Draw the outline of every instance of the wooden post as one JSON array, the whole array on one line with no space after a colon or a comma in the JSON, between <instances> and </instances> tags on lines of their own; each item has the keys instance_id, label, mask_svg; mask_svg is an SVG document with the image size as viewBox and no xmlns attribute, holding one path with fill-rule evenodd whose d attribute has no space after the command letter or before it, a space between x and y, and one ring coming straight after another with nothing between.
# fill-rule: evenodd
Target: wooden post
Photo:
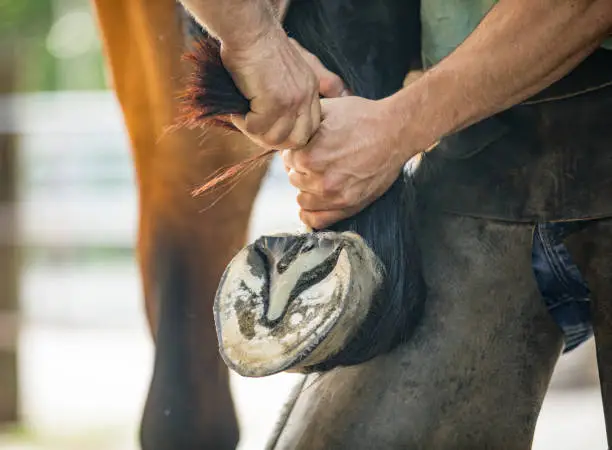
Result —
<instances>
[{"instance_id":1,"label":"wooden post","mask_svg":"<svg viewBox=\"0 0 612 450\"><path fill-rule=\"evenodd\" d=\"M0 130L0 424L14 423L19 420L18 378L17 367L18 308L19 264L16 209L17 185L17 157L15 143L16 139L11 130L10 118L15 117L10 111L2 111L2 116L10 120L3 125L4 132ZM6 45L1 45L0 50L0 94L5 95L12 91L14 76L14 52ZM9 102L2 101L0 108L11 108Z\"/></svg>"}]
</instances>

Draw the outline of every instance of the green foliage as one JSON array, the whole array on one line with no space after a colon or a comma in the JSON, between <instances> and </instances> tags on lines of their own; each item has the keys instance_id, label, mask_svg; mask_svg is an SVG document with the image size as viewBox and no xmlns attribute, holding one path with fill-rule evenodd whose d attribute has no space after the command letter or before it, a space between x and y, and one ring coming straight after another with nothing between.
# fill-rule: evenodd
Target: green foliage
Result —
<instances>
[{"instance_id":1,"label":"green foliage","mask_svg":"<svg viewBox=\"0 0 612 450\"><path fill-rule=\"evenodd\" d=\"M69 36L79 31L70 29L76 23L62 19L73 11L91 12L90 0L74 0L69 3L63 2L62 14L57 13L60 0L0 0L0 38L16 57L11 56L10 63L16 64L14 90L21 91L70 90L81 89L93 90L105 88L104 71L104 62L98 44L73 55L55 55L50 48L50 33L61 37L62 32ZM90 36L94 27L90 20L83 26ZM72 42L80 44L78 34ZM64 43L70 43L69 39L64 38ZM0 55L8 56L6 51ZM82 17L89 17L85 13Z\"/></svg>"},{"instance_id":2,"label":"green foliage","mask_svg":"<svg viewBox=\"0 0 612 450\"><path fill-rule=\"evenodd\" d=\"M49 0L0 0L0 36L4 37L9 36L23 36L24 33L32 33L38 27L49 22L51 15L51 5Z\"/></svg>"}]
</instances>

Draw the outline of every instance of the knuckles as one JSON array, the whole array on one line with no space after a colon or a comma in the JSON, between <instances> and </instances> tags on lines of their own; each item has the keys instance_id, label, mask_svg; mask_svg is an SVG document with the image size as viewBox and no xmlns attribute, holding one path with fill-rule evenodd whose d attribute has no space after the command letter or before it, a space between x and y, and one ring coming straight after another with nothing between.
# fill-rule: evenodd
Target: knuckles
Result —
<instances>
[{"instance_id":1,"label":"knuckles","mask_svg":"<svg viewBox=\"0 0 612 450\"><path fill-rule=\"evenodd\" d=\"M294 93L289 94L285 93L280 93L276 97L276 102L280 109L285 112L294 110L298 108L302 101L304 97L300 94Z\"/></svg>"},{"instance_id":2,"label":"knuckles","mask_svg":"<svg viewBox=\"0 0 612 450\"><path fill-rule=\"evenodd\" d=\"M285 140L285 136L277 133L273 134L267 134L263 139L266 144L270 146L278 146L284 142Z\"/></svg>"},{"instance_id":3,"label":"knuckles","mask_svg":"<svg viewBox=\"0 0 612 450\"><path fill-rule=\"evenodd\" d=\"M310 104L309 100L314 89L314 83L309 80L304 82L302 86L285 87L281 88L280 86L272 87L268 90L267 103L269 111L276 112L278 116L280 116L297 111L301 106L307 102Z\"/></svg>"},{"instance_id":4,"label":"knuckles","mask_svg":"<svg viewBox=\"0 0 612 450\"><path fill-rule=\"evenodd\" d=\"M264 134L269 129L263 123L254 121L249 119L248 114L245 123L245 131L250 134L256 136L260 136Z\"/></svg>"},{"instance_id":5,"label":"knuckles","mask_svg":"<svg viewBox=\"0 0 612 450\"><path fill-rule=\"evenodd\" d=\"M340 96L344 89L344 84L342 80L337 76L333 74L321 78L320 83L320 90L325 94L331 97L336 96Z\"/></svg>"},{"instance_id":6,"label":"knuckles","mask_svg":"<svg viewBox=\"0 0 612 450\"><path fill-rule=\"evenodd\" d=\"M298 167L307 172L315 174L319 174L324 172L326 166L324 162L320 160L309 150L302 149L296 151L295 160Z\"/></svg>"},{"instance_id":7,"label":"knuckles","mask_svg":"<svg viewBox=\"0 0 612 450\"><path fill-rule=\"evenodd\" d=\"M306 150L300 150L294 152L292 156L293 156L293 160L297 168L299 168L304 171L313 172L313 159L310 151Z\"/></svg>"},{"instance_id":8,"label":"knuckles","mask_svg":"<svg viewBox=\"0 0 612 450\"><path fill-rule=\"evenodd\" d=\"M323 229L326 227L326 223L323 220L315 218L310 219L310 224L308 225L312 228L317 229Z\"/></svg>"},{"instance_id":9,"label":"knuckles","mask_svg":"<svg viewBox=\"0 0 612 450\"><path fill-rule=\"evenodd\" d=\"M310 138L306 135L304 135L300 136L292 137L286 140L286 145L284 145L288 148L297 149L303 148L308 142L308 138Z\"/></svg>"},{"instance_id":10,"label":"knuckles","mask_svg":"<svg viewBox=\"0 0 612 450\"><path fill-rule=\"evenodd\" d=\"M326 223L317 215L312 213L308 213L302 210L299 213L300 219L305 225L314 229L318 230L322 229L326 227Z\"/></svg>"},{"instance_id":11,"label":"knuckles","mask_svg":"<svg viewBox=\"0 0 612 450\"><path fill-rule=\"evenodd\" d=\"M296 197L296 201L298 205L301 209L306 210L311 209L310 204L307 200L307 196L303 194L305 193L299 192L297 196Z\"/></svg>"},{"instance_id":12,"label":"knuckles","mask_svg":"<svg viewBox=\"0 0 612 450\"><path fill-rule=\"evenodd\" d=\"M331 196L338 197L338 200L343 201L343 195L340 183L338 182L337 178L326 175L322 177L321 188L322 195L327 196Z\"/></svg>"}]
</instances>

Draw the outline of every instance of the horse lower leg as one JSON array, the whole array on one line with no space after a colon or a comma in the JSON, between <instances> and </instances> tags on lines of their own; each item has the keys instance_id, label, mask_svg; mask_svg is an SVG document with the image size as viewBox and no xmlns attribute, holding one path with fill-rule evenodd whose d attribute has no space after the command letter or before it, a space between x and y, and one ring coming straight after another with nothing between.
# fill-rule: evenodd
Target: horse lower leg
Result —
<instances>
[{"instance_id":1,"label":"horse lower leg","mask_svg":"<svg viewBox=\"0 0 612 450\"><path fill-rule=\"evenodd\" d=\"M566 244L577 266L584 277L591 292L591 302L592 320L596 342L598 367L602 394L603 409L606 421L606 432L609 447L612 440L612 304L610 297L612 290L612 219L603 219L593 221L580 231L567 237Z\"/></svg>"},{"instance_id":2,"label":"horse lower leg","mask_svg":"<svg viewBox=\"0 0 612 450\"><path fill-rule=\"evenodd\" d=\"M130 140L137 174L140 206L140 221L138 251L143 278L147 314L156 343L154 372L142 422L141 439L144 450L233 449L238 441L238 428L229 388L227 370L219 356L211 312L215 290L224 267L245 242L247 225L253 201L265 168L260 167L244 177L240 185L207 211L217 194L194 199L190 193L220 167L241 161L253 150L240 135L228 136L213 130L203 136L198 132L185 130L168 131L178 116L177 93L182 89L181 80L185 73L180 61L185 48L175 1L100 0L95 2L107 60L113 77L113 85L122 109Z\"/></svg>"},{"instance_id":3,"label":"horse lower leg","mask_svg":"<svg viewBox=\"0 0 612 450\"><path fill-rule=\"evenodd\" d=\"M165 200L163 204L143 206L142 221L150 221L147 234L141 235L144 277L149 293L147 304L157 311L156 324L155 366L142 421L141 440L144 450L163 450L178 449L193 450L205 448L234 449L238 440L238 430L228 384L228 371L219 357L212 313L212 300L224 267L233 255L245 242L250 209L262 173L252 176L209 211L201 213L190 202L178 211ZM243 206L238 212L232 209L239 204ZM193 204L205 205L192 199Z\"/></svg>"}]
</instances>

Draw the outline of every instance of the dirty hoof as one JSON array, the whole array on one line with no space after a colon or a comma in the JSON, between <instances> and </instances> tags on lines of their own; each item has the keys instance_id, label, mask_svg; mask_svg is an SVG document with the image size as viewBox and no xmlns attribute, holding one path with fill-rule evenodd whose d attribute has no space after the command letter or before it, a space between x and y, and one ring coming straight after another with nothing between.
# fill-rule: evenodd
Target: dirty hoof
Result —
<instances>
[{"instance_id":1,"label":"dirty hoof","mask_svg":"<svg viewBox=\"0 0 612 450\"><path fill-rule=\"evenodd\" d=\"M325 361L341 351L355 334L371 307L374 294L382 282L382 273L379 260L360 237L354 233L320 232L303 234L284 234L262 237L239 252L229 264L222 278L216 295L214 307L215 321L221 354L228 366L240 375L252 377L261 377L284 371L304 371L309 367Z\"/></svg>"}]
</instances>

